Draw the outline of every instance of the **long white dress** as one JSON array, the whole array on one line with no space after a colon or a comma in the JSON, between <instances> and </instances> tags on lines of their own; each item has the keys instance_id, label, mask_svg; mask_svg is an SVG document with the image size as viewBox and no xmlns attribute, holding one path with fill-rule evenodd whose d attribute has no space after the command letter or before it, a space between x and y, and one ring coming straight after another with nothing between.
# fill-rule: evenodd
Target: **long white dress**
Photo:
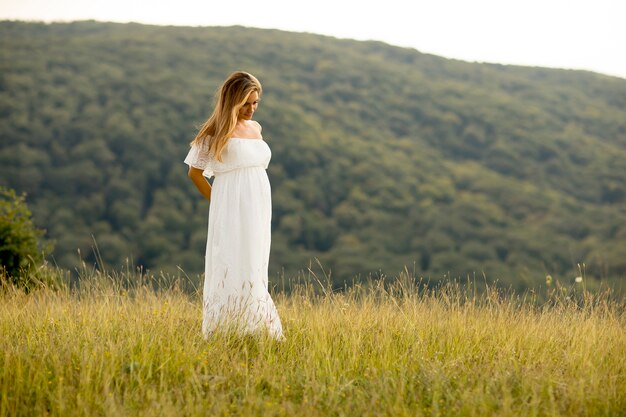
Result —
<instances>
[{"instance_id":1,"label":"long white dress","mask_svg":"<svg viewBox=\"0 0 626 417\"><path fill-rule=\"evenodd\" d=\"M212 186L211 199L209 211L203 294L203 314L202 331L206 339L218 327L231 327L243 333L251 333L265 329L276 339L283 339L282 325L273 301L268 292L268 265L271 241L271 223L272 209L270 184L266 171L272 154L268 145L263 139L230 138L224 149L221 163L208 153L208 146L193 145L184 161L189 165L203 170L203 175L208 178L215 176Z\"/></svg>"}]
</instances>

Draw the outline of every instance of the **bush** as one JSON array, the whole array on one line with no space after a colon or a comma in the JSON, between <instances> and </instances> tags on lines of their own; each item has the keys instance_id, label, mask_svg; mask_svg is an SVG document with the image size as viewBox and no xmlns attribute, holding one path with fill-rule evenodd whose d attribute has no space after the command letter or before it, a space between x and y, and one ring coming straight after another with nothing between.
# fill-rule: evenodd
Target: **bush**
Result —
<instances>
[{"instance_id":1,"label":"bush","mask_svg":"<svg viewBox=\"0 0 626 417\"><path fill-rule=\"evenodd\" d=\"M16 283L21 282L20 276L25 274L27 270L43 261L44 253L51 251L51 243L42 240L45 231L36 228L31 219L31 214L25 202L25 195L17 196L14 190L0 186L0 272L3 279L8 279Z\"/></svg>"}]
</instances>

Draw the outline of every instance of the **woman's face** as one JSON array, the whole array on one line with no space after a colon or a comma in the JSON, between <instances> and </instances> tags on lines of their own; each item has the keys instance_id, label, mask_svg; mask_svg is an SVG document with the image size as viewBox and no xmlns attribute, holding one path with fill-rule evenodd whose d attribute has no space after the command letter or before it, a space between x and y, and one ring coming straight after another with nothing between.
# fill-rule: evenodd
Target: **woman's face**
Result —
<instances>
[{"instance_id":1,"label":"woman's face","mask_svg":"<svg viewBox=\"0 0 626 417\"><path fill-rule=\"evenodd\" d=\"M239 120L251 120L253 115L256 110L258 106L259 100L259 94L254 90L249 96L247 100L244 104L239 111L238 116Z\"/></svg>"}]
</instances>

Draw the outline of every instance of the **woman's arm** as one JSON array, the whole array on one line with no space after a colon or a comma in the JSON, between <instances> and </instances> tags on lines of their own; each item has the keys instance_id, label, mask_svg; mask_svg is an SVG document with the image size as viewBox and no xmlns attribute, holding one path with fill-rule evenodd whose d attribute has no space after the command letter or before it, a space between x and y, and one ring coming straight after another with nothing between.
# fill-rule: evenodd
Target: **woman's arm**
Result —
<instances>
[{"instance_id":1,"label":"woman's arm","mask_svg":"<svg viewBox=\"0 0 626 417\"><path fill-rule=\"evenodd\" d=\"M193 181L195 185L200 192L206 199L210 201L211 195L211 186L208 182L203 175L203 170L190 166L188 173L189 178Z\"/></svg>"}]
</instances>

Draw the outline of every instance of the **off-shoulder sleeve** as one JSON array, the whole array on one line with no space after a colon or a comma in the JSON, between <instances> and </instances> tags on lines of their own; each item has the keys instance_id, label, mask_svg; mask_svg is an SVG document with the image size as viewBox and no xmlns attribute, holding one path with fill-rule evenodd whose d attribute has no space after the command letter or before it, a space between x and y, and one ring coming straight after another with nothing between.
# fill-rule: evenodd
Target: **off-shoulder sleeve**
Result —
<instances>
[{"instance_id":1,"label":"off-shoulder sleeve","mask_svg":"<svg viewBox=\"0 0 626 417\"><path fill-rule=\"evenodd\" d=\"M187 165L203 170L203 175L209 179L213 174L212 159L207 149L203 145L195 144L191 146L191 147L184 161Z\"/></svg>"}]
</instances>

